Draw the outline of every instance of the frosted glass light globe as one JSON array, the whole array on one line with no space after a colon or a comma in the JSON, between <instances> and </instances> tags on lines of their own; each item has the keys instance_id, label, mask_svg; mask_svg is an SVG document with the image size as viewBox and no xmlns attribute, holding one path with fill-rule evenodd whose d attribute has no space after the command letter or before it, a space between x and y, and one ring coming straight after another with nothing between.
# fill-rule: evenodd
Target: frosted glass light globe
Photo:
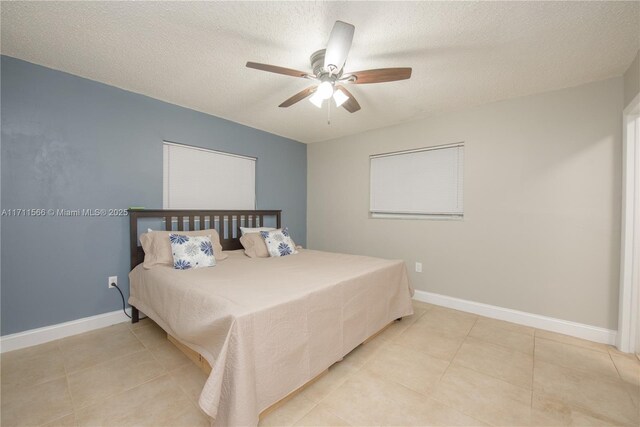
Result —
<instances>
[{"instance_id":1,"label":"frosted glass light globe","mask_svg":"<svg viewBox=\"0 0 640 427\"><path fill-rule=\"evenodd\" d=\"M317 107L322 109L322 105L324 100L319 96L317 92L309 98L309 101Z\"/></svg>"},{"instance_id":2,"label":"frosted glass light globe","mask_svg":"<svg viewBox=\"0 0 640 427\"><path fill-rule=\"evenodd\" d=\"M333 94L333 86L328 82L322 82L318 87L317 92L318 96L325 100L330 98Z\"/></svg>"},{"instance_id":3,"label":"frosted glass light globe","mask_svg":"<svg viewBox=\"0 0 640 427\"><path fill-rule=\"evenodd\" d=\"M337 89L333 95L334 100L337 108L338 107L339 107L350 98L342 91L343 90Z\"/></svg>"}]
</instances>

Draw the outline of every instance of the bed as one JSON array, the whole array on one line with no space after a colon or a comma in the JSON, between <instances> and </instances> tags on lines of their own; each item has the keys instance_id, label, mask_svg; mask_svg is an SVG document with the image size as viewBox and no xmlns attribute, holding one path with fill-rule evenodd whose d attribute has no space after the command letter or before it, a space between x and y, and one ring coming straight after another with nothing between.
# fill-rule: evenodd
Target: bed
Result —
<instances>
[{"instance_id":1,"label":"bed","mask_svg":"<svg viewBox=\"0 0 640 427\"><path fill-rule=\"evenodd\" d=\"M411 298L413 291L409 284L404 263L376 258L301 249L296 255L274 258L250 258L243 254L239 240L241 226L263 226L270 218L274 226L281 227L280 211L145 211L130 211L131 243L130 303L132 307L132 321L137 321L139 311L150 317L182 346L187 347L204 359L211 370L199 400L200 408L214 419L213 425L236 426L257 425L260 413L312 380L363 342L393 321L413 313ZM144 254L138 243L138 221L143 218L163 218L165 230L199 230L199 224L219 230L222 247L229 256L214 267L182 271L165 266L143 269Z\"/></svg>"}]
</instances>

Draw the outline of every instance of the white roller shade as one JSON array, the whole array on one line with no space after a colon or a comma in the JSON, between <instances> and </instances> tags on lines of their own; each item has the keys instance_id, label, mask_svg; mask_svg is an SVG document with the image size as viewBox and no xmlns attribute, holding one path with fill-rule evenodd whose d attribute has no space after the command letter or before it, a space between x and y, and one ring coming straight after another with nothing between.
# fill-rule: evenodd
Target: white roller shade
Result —
<instances>
[{"instance_id":1,"label":"white roller shade","mask_svg":"<svg viewBox=\"0 0 640 427\"><path fill-rule=\"evenodd\" d=\"M370 211L375 214L443 215L463 215L463 170L464 148L462 144L370 156Z\"/></svg>"},{"instance_id":2,"label":"white roller shade","mask_svg":"<svg viewBox=\"0 0 640 427\"><path fill-rule=\"evenodd\" d=\"M163 149L163 208L168 209L213 209L252 210L256 208L255 175L256 159L232 154L165 142Z\"/></svg>"}]
</instances>

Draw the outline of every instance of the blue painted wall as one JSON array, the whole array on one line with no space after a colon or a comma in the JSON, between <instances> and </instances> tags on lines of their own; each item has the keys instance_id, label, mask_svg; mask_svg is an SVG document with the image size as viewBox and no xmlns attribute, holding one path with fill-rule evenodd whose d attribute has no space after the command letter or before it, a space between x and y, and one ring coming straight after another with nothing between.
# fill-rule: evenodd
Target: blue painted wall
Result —
<instances>
[{"instance_id":1,"label":"blue painted wall","mask_svg":"<svg viewBox=\"0 0 640 427\"><path fill-rule=\"evenodd\" d=\"M283 225L289 227L296 242L306 244L306 145L232 122L92 81L2 55L1 60L1 209L32 208L58 209L107 208L125 208L129 206L162 207L162 140L168 140L191 145L257 157L257 203L259 209L283 209ZM118 292L107 288L107 276L118 275L120 287L128 292L129 251L127 217L4 217L1 224L1 334L8 334L116 310L122 306Z\"/></svg>"}]
</instances>

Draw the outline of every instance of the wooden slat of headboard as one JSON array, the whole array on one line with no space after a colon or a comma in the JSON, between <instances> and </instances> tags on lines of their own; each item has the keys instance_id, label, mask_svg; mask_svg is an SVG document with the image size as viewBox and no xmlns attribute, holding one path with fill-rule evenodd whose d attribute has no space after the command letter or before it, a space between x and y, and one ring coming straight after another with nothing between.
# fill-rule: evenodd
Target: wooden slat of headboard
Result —
<instances>
[{"instance_id":1,"label":"wooden slat of headboard","mask_svg":"<svg viewBox=\"0 0 640 427\"><path fill-rule=\"evenodd\" d=\"M132 215L132 211L129 210L130 236L130 266L132 270L138 263L139 253L137 252L142 252L142 248L138 246L138 242L137 227L138 220L137 216Z\"/></svg>"},{"instance_id":2,"label":"wooden slat of headboard","mask_svg":"<svg viewBox=\"0 0 640 427\"><path fill-rule=\"evenodd\" d=\"M129 210L130 224L130 253L131 269L144 261L144 252L138 244L138 220L142 218L148 218L165 219L165 231L173 231L172 219L177 217L177 231L184 231L185 218L187 219L189 231L194 231L196 217L199 224L198 230L206 230L206 218L209 218L209 228L216 228L220 236L221 243L224 250L242 249L239 239L241 234L239 229L243 222L248 226L264 226L264 217L275 217L277 227L281 228L281 210L240 210L236 211L218 210ZM236 225L236 237L234 237L234 218ZM218 216L218 229L215 223ZM225 239L225 226L227 234Z\"/></svg>"}]
</instances>

